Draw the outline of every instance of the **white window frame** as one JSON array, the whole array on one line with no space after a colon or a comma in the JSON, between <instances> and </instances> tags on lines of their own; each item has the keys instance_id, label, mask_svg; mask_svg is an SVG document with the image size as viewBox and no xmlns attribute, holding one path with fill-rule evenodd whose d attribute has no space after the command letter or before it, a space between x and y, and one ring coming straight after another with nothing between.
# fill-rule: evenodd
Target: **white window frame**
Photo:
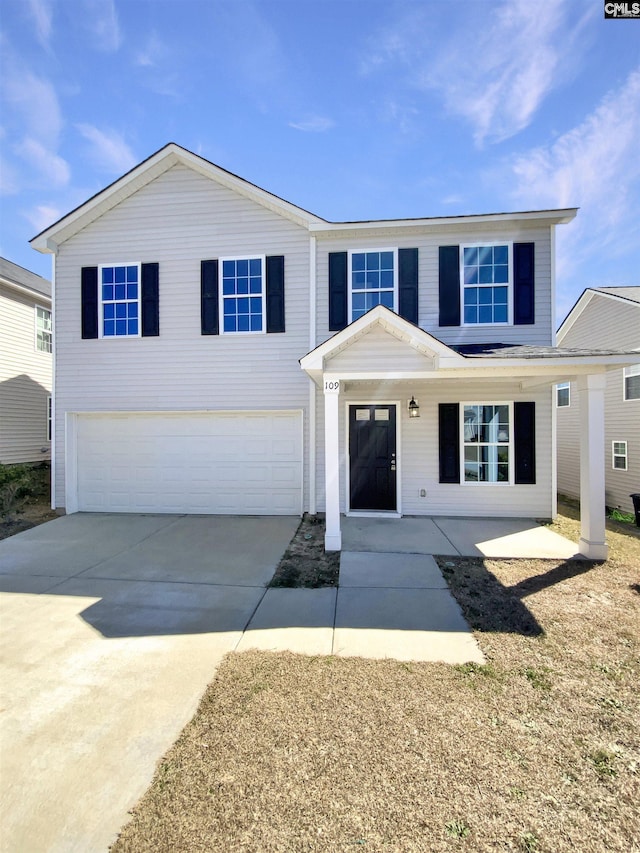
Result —
<instances>
[{"instance_id":1,"label":"white window frame","mask_svg":"<svg viewBox=\"0 0 640 853\"><path fill-rule=\"evenodd\" d=\"M141 262L113 262L111 263L105 263L98 266L98 333L99 339L110 340L130 340L142 337L142 312L141 307L142 295ZM138 307L138 333L135 335L130 334L122 335L104 335L104 309L102 285L102 271L107 268L126 267L136 266L138 268L138 296L137 301ZM116 302L133 302L137 300L107 300L107 304L112 304Z\"/></svg>"},{"instance_id":2,"label":"white window frame","mask_svg":"<svg viewBox=\"0 0 640 853\"><path fill-rule=\"evenodd\" d=\"M612 470L619 471L628 471L628 450L627 441L614 441L612 443ZM616 466L616 459L624 459L624 467ZM616 449L616 446L623 446L623 453Z\"/></svg>"},{"instance_id":3,"label":"white window frame","mask_svg":"<svg viewBox=\"0 0 640 853\"><path fill-rule=\"evenodd\" d=\"M504 240L496 239L492 241L464 243L459 244L459 269L460 291L460 317L461 325L468 328L489 327L505 327L513 325L513 305L514 301L513 294L514 287L513 240ZM508 250L508 280L505 284L477 285L465 285L464 278L464 249L490 247L506 245ZM507 322L477 323L465 323L464 310L465 306L464 299L466 287L500 287L507 286Z\"/></svg>"},{"instance_id":4,"label":"white window frame","mask_svg":"<svg viewBox=\"0 0 640 853\"><path fill-rule=\"evenodd\" d=\"M640 364L635 364L628 367L623 368L623 400L626 402L640 400L640 397L627 397L627 378L640 375Z\"/></svg>"},{"instance_id":5,"label":"white window frame","mask_svg":"<svg viewBox=\"0 0 640 853\"><path fill-rule=\"evenodd\" d=\"M353 294L352 258L354 254L380 253L387 252L393 253L393 306L392 310L397 314L398 310L399 287L398 282L398 247L386 247L382 248L374 247L367 247L349 250L348 255L348 270L347 274L348 278L348 325L353 321L353 302L352 298ZM358 290L358 292L367 292Z\"/></svg>"},{"instance_id":6,"label":"white window frame","mask_svg":"<svg viewBox=\"0 0 640 853\"><path fill-rule=\"evenodd\" d=\"M48 394L47 401L47 440L50 442L52 439L52 396Z\"/></svg>"},{"instance_id":7,"label":"white window frame","mask_svg":"<svg viewBox=\"0 0 640 853\"><path fill-rule=\"evenodd\" d=\"M474 487L483 487L494 486L501 487L512 486L514 482L515 457L514 426L514 406L513 401L497 401L493 400L481 401L463 401L459 402L460 410L460 460L461 484ZM466 406L508 406L509 436L508 442L493 443L481 442L465 442L464 425L464 411ZM465 473L465 446L479 447L485 446L508 447L508 481L498 481L466 480Z\"/></svg>"},{"instance_id":8,"label":"white window frame","mask_svg":"<svg viewBox=\"0 0 640 853\"><path fill-rule=\"evenodd\" d=\"M571 382L564 382L562 383L557 383L555 387L556 389L556 408L566 408L570 407L571 403ZM559 390L567 390L567 403L559 403Z\"/></svg>"},{"instance_id":9,"label":"white window frame","mask_svg":"<svg viewBox=\"0 0 640 853\"><path fill-rule=\"evenodd\" d=\"M52 354L53 350L53 332L52 319L53 317L51 308L36 304L34 311L35 335L35 351L47 354ZM38 311L48 312L50 329L48 330L39 328L38 321L39 320ZM50 349L43 349L39 346L38 335L41 332L49 333Z\"/></svg>"},{"instance_id":10,"label":"white window frame","mask_svg":"<svg viewBox=\"0 0 640 853\"><path fill-rule=\"evenodd\" d=\"M236 336L259 335L266 334L266 255L259 253L244 255L230 255L218 258L218 296L219 330L219 335ZM223 265L225 261L232 261L234 262L242 260L261 260L261 278L262 282L260 295L262 306L262 329L258 331L246 330L248 331L224 331L224 298L239 298L238 294L224 296L223 291ZM248 298L257 295L248 293Z\"/></svg>"}]
</instances>

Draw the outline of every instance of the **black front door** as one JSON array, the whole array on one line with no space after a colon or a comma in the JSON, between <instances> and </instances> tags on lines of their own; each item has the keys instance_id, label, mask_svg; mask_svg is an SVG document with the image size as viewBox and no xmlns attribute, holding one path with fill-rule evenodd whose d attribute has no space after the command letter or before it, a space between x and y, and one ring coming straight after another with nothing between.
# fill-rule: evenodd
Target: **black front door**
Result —
<instances>
[{"instance_id":1,"label":"black front door","mask_svg":"<svg viewBox=\"0 0 640 853\"><path fill-rule=\"evenodd\" d=\"M350 498L350 510L382 510L393 511L397 510L396 493L396 406L387 404L377 405L350 405L349 410Z\"/></svg>"}]
</instances>

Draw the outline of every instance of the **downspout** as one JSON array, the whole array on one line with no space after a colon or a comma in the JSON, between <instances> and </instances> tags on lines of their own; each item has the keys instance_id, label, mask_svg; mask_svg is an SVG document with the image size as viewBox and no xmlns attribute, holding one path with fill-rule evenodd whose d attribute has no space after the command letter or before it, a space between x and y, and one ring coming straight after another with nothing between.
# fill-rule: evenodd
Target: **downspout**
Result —
<instances>
[{"instance_id":1,"label":"downspout","mask_svg":"<svg viewBox=\"0 0 640 853\"><path fill-rule=\"evenodd\" d=\"M309 507L309 515L316 516L316 443L317 439L316 416L316 384L309 376ZM313 350L316 345L317 326L316 285L316 236L310 236L309 253L309 351Z\"/></svg>"},{"instance_id":2,"label":"downspout","mask_svg":"<svg viewBox=\"0 0 640 853\"><path fill-rule=\"evenodd\" d=\"M52 374L51 397L51 437L50 460L50 473L51 509L56 510L56 393L56 361L57 341L56 316L56 261L57 255L54 251L52 258L51 287L52 337Z\"/></svg>"}]
</instances>

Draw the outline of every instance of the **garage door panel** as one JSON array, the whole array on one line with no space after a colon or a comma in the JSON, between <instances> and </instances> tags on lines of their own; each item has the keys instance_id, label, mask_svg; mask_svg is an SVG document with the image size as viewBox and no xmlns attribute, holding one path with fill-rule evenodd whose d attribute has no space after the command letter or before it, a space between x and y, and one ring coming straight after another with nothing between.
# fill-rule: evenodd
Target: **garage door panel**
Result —
<instances>
[{"instance_id":1,"label":"garage door panel","mask_svg":"<svg viewBox=\"0 0 640 853\"><path fill-rule=\"evenodd\" d=\"M171 413L119 415L79 415L77 423L77 458L78 508L85 511L257 514L300 514L302 510L302 437L300 412L271 413Z\"/></svg>"}]
</instances>

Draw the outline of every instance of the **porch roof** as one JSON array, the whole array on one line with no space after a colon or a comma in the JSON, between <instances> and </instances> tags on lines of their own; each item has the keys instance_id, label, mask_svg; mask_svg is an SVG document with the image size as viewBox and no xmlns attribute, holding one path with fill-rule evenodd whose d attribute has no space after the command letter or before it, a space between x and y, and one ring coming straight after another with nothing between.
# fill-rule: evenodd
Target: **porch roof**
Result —
<instances>
[{"instance_id":1,"label":"porch roof","mask_svg":"<svg viewBox=\"0 0 640 853\"><path fill-rule=\"evenodd\" d=\"M387 379L500 378L537 378L546 384L566 380L581 375L599 373L636 363L638 358L637 351L562 348L549 346L511 345L496 343L449 345L385 307L379 305L299 359L301 367L319 386L326 377L354 380ZM368 347L363 343L374 331L379 332ZM344 357L350 349L351 358ZM403 351L410 357L402 358Z\"/></svg>"}]
</instances>

